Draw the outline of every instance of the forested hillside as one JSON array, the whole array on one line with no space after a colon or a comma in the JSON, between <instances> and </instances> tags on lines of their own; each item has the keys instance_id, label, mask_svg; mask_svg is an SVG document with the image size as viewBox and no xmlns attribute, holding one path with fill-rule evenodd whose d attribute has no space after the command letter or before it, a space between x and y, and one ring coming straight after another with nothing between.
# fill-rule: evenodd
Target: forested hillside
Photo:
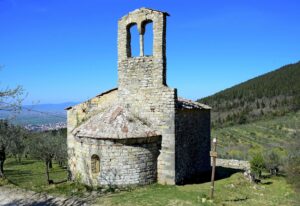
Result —
<instances>
[{"instance_id":1,"label":"forested hillside","mask_svg":"<svg viewBox=\"0 0 300 206\"><path fill-rule=\"evenodd\" d=\"M281 116L289 112L293 112L300 109L300 62L287 65L276 70L257 77L237 85L231 88L227 89L205 98L196 101L207 104L212 107L212 123L214 127L225 126L245 123L271 116Z\"/></svg>"}]
</instances>

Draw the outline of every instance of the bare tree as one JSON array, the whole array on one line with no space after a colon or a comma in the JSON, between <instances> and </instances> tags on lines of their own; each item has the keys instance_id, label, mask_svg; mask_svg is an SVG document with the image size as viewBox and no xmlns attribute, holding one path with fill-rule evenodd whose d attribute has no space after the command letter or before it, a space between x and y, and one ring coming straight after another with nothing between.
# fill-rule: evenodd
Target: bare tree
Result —
<instances>
[{"instance_id":1,"label":"bare tree","mask_svg":"<svg viewBox=\"0 0 300 206\"><path fill-rule=\"evenodd\" d=\"M3 88L0 88L0 111L17 112L21 110L21 104L24 99L24 90L22 86L15 86L17 87L10 89L12 88L7 87ZM0 71L3 67L2 64L1 66L0 64Z\"/></svg>"},{"instance_id":2,"label":"bare tree","mask_svg":"<svg viewBox=\"0 0 300 206\"><path fill-rule=\"evenodd\" d=\"M14 113L21 110L21 103L23 99L24 93L24 89L20 86L15 87L17 88L11 89L7 87L5 88L0 88L0 111L7 111L13 113ZM0 178L5 176L4 175L3 170L4 164L5 159L6 161L6 153L10 143L11 143L11 130L10 126L7 121L5 121L1 120L0 125ZM3 66L0 65L0 70Z\"/></svg>"}]
</instances>

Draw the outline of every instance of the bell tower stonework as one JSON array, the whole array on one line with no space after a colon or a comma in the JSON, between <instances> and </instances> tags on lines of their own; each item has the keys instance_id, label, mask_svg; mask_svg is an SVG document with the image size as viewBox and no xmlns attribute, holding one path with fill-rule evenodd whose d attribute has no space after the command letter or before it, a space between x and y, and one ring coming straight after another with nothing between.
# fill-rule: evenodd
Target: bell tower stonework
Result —
<instances>
[{"instance_id":1,"label":"bell tower stonework","mask_svg":"<svg viewBox=\"0 0 300 206\"><path fill-rule=\"evenodd\" d=\"M123 103L125 107L135 114L140 116L140 118L144 119L145 123L159 131L162 137L162 143L159 157L158 158L158 182L171 184L175 184L175 103L177 96L176 89L168 88L166 82L166 21L167 13L145 8L140 8L121 18L118 22L118 81L119 101ZM146 24L151 22L153 23L153 55L149 56L144 56L144 36L145 32L150 32L145 30ZM137 25L139 34L140 52L140 56L136 57L132 57L131 52L131 38L130 29L133 25Z\"/></svg>"},{"instance_id":2,"label":"bell tower stonework","mask_svg":"<svg viewBox=\"0 0 300 206\"><path fill-rule=\"evenodd\" d=\"M119 20L118 25L118 63L119 89L128 88L128 81L131 81L130 87L158 87L166 84L166 19L167 13L141 8L130 13ZM152 22L153 24L153 55L149 56L144 56L144 33L150 31L145 31L146 25ZM140 57L131 57L131 39L130 28L135 25L138 27L140 42Z\"/></svg>"}]
</instances>

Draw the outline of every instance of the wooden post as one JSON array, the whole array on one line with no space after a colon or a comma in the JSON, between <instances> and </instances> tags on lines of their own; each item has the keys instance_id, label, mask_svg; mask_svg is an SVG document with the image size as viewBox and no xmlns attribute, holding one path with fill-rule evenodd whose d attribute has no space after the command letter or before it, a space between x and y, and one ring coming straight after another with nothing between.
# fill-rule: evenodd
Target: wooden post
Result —
<instances>
[{"instance_id":1,"label":"wooden post","mask_svg":"<svg viewBox=\"0 0 300 206\"><path fill-rule=\"evenodd\" d=\"M212 145L212 150L210 151L210 155L212 158L212 171L211 180L211 184L210 199L213 199L214 191L214 184L215 174L216 160L217 154L216 149L216 145L217 141L216 138L213 138Z\"/></svg>"}]
</instances>

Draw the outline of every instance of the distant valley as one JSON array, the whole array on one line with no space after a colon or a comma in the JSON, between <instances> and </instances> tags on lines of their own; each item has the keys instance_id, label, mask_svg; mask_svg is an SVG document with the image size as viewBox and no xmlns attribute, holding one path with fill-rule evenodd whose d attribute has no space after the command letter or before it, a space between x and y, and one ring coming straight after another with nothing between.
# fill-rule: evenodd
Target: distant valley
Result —
<instances>
[{"instance_id":1,"label":"distant valley","mask_svg":"<svg viewBox=\"0 0 300 206\"><path fill-rule=\"evenodd\" d=\"M66 113L65 108L77 104L76 102L64 102L66 103L54 104L45 104L27 105L23 105L21 113L14 114L4 111L0 111L0 118L6 118L13 123L28 127L28 129L33 130L45 130L53 128L60 128L66 126Z\"/></svg>"}]
</instances>

